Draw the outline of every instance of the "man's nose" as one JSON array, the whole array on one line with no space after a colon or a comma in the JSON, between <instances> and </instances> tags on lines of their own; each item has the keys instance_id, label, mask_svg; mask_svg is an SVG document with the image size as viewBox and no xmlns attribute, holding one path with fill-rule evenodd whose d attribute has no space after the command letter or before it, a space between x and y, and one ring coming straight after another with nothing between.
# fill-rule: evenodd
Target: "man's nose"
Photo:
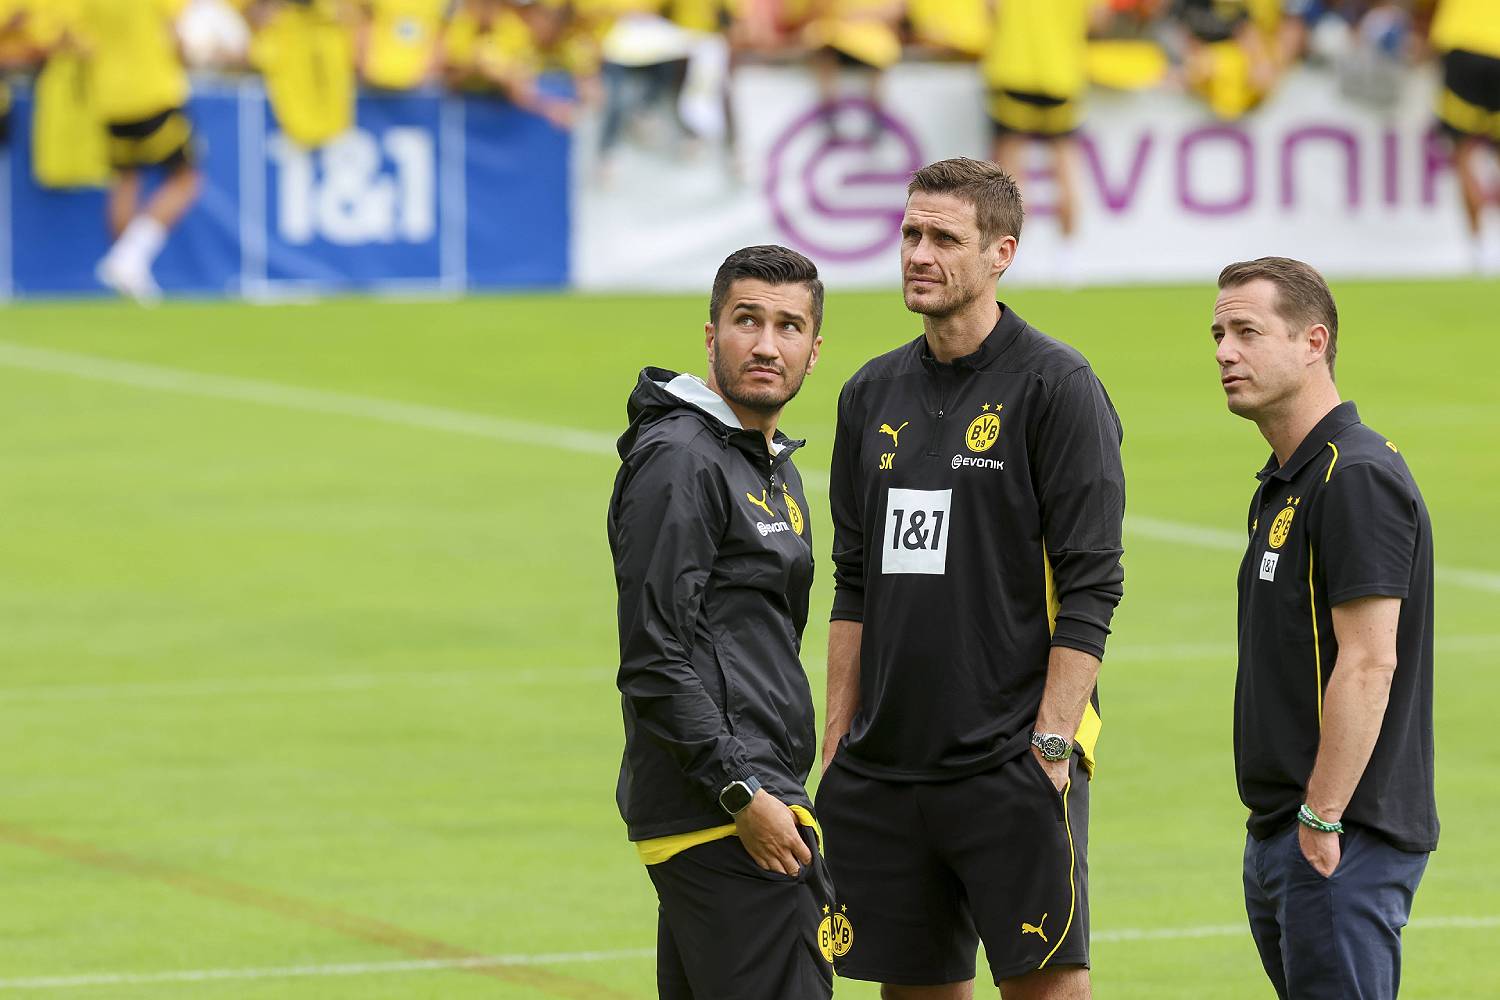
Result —
<instances>
[{"instance_id":1,"label":"man's nose","mask_svg":"<svg viewBox=\"0 0 1500 1000\"><path fill-rule=\"evenodd\" d=\"M775 359L779 357L779 345L773 325L768 324L762 328L751 349L754 357L758 359Z\"/></svg>"}]
</instances>

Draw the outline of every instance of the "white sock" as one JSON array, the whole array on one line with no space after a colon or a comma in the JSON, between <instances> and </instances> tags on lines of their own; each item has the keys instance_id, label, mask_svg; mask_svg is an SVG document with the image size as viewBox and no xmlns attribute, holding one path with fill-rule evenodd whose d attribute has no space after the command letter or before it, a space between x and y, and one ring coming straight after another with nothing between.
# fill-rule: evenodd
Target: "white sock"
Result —
<instances>
[{"instance_id":1,"label":"white sock","mask_svg":"<svg viewBox=\"0 0 1500 1000\"><path fill-rule=\"evenodd\" d=\"M147 215L139 215L132 220L110 251L110 255L122 263L148 270L165 245L168 232L160 222Z\"/></svg>"}]
</instances>

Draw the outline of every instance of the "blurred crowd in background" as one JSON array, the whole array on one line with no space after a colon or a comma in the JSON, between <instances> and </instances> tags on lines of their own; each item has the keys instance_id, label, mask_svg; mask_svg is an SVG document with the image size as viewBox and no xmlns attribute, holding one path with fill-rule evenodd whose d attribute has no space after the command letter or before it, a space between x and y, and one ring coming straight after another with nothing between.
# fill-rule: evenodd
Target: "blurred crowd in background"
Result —
<instances>
[{"instance_id":1,"label":"blurred crowd in background","mask_svg":"<svg viewBox=\"0 0 1500 1000\"><path fill-rule=\"evenodd\" d=\"M1436 117L1456 141L1461 170L1500 139L1500 0L0 0L0 74L34 74L38 144L37 176L66 187L107 159L115 179L111 229L122 234L141 210L127 176L131 168L166 165L178 185L154 214L168 229L193 200L187 69L224 74L259 73L282 132L309 148L331 141L349 128L360 88L397 92L439 86L466 93L489 93L564 129L597 112L600 178L607 179L612 153L646 121L664 122L672 143L735 142L729 83L735 68L754 62L806 63L828 101L853 87L879 109L884 72L905 58L971 63L983 82L997 160L1010 167L1025 144L1039 141L1049 150L1063 191L1063 229L1070 230L1069 162L1089 85L1134 91L1168 86L1195 95L1220 119L1250 114L1297 65L1311 63L1335 73L1351 101L1394 103L1413 63L1442 58L1445 84ZM1465 203L1477 241L1484 198L1478 180L1465 180ZM147 287L139 265L103 269L113 286ZM102 123L106 156L85 158L90 121ZM9 97L0 81L0 130Z\"/></svg>"},{"instance_id":2,"label":"blurred crowd in background","mask_svg":"<svg viewBox=\"0 0 1500 1000\"><path fill-rule=\"evenodd\" d=\"M1351 97L1388 101L1401 67L1430 53L1428 29L1440 0L836 0L128 0L176 22L183 61L198 70L263 72L268 81L297 90L300 105L324 104L328 118L348 102L356 84L396 91L436 85L467 91L491 91L566 128L584 107L607 105L612 95L633 85L662 98L721 78L729 66L747 61L809 61L826 81L841 68L877 74L905 58L972 61L994 86L1009 90L1012 77L1053 96L1066 96L1088 82L1128 89L1170 84L1198 94L1223 118L1239 117L1263 99L1290 67L1307 60L1333 66L1348 80ZM91 10L114 0L0 0L0 71L34 71L60 50L84 53L111 42L92 31ZM553 93L538 83L548 72L571 77L574 87ZM333 126L303 128L314 141ZM1500 6L1480 0L1498 22Z\"/></svg>"}]
</instances>

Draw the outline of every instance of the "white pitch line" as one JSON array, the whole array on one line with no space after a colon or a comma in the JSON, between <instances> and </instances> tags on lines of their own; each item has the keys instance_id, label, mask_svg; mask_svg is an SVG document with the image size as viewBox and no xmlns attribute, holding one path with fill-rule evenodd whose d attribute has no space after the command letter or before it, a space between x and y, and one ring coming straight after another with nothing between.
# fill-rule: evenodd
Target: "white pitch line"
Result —
<instances>
[{"instance_id":1,"label":"white pitch line","mask_svg":"<svg viewBox=\"0 0 1500 1000\"><path fill-rule=\"evenodd\" d=\"M81 987L314 977L352 976L526 966L561 965L628 960L653 957L656 949L642 949L530 955L477 956L470 958L245 968L186 970L149 973L104 973L62 976L47 976L0 980L0 991L19 990L64 989Z\"/></svg>"},{"instance_id":2,"label":"white pitch line","mask_svg":"<svg viewBox=\"0 0 1500 1000\"><path fill-rule=\"evenodd\" d=\"M0 979L0 991L63 989L86 987L272 979L378 975L522 966L563 965L646 959L657 954L652 947L606 951L528 955L481 956L461 959L444 959L267 967L185 970L144 973L101 973ZM1249 936L1247 926L1238 924L1166 928L1101 930L1090 935L1094 943L1116 943ZM1408 931L1486 929L1500 927L1500 916L1418 918L1409 922Z\"/></svg>"},{"instance_id":3,"label":"white pitch line","mask_svg":"<svg viewBox=\"0 0 1500 1000\"><path fill-rule=\"evenodd\" d=\"M373 420L385 423L482 437L516 444L551 448L596 455L616 455L615 437L605 433L490 416L440 407L311 389L260 380L210 374L33 347L0 341L0 365L204 398L250 402L292 410L318 412ZM1228 552L1243 552L1246 539L1235 532L1130 514L1124 523L1127 534ZM1500 573L1442 566L1437 568L1438 583L1500 594ZM828 474L822 470L803 471L804 484L819 491L828 487Z\"/></svg>"},{"instance_id":4,"label":"white pitch line","mask_svg":"<svg viewBox=\"0 0 1500 1000\"><path fill-rule=\"evenodd\" d=\"M83 702L134 698L214 697L228 695L295 695L366 691L388 686L412 685L421 688L480 682L495 683L526 683L613 678L616 666L593 668L562 667L511 669L503 667L446 671L402 671L309 675L265 676L250 678L221 677L178 681L132 681L77 684L15 686L0 688L0 705L25 702Z\"/></svg>"},{"instance_id":5,"label":"white pitch line","mask_svg":"<svg viewBox=\"0 0 1500 1000\"><path fill-rule=\"evenodd\" d=\"M146 364L119 361L0 342L0 365L191 396L256 403L290 410L318 412L373 420L390 424L476 436L518 444L554 447L587 454L616 455L615 439L612 435L379 398L303 388L266 381L200 373Z\"/></svg>"},{"instance_id":6,"label":"white pitch line","mask_svg":"<svg viewBox=\"0 0 1500 1000\"><path fill-rule=\"evenodd\" d=\"M1107 659L1111 662L1145 662L1171 660L1193 660L1222 658L1233 659L1237 654L1237 646L1232 642L1202 642L1196 643L1140 644L1121 644L1108 648ZM1437 637L1434 642L1436 652L1455 654L1472 653L1500 650L1500 634Z\"/></svg>"},{"instance_id":7,"label":"white pitch line","mask_svg":"<svg viewBox=\"0 0 1500 1000\"><path fill-rule=\"evenodd\" d=\"M601 665L593 667L503 667L442 671L400 671L311 675L262 676L247 678L221 677L176 681L133 681L0 687L0 706L34 703L110 701L177 698L266 695L271 696L355 692L410 685L421 689L468 684L517 684L569 682L612 682L617 666ZM1196 643L1123 645L1111 646L1107 658L1110 663L1209 660L1233 661L1237 647L1229 642L1204 642ZM1435 642L1436 651L1454 654L1479 653L1500 650L1500 634L1439 637ZM806 666L811 670L827 669L816 660Z\"/></svg>"},{"instance_id":8,"label":"white pitch line","mask_svg":"<svg viewBox=\"0 0 1500 1000\"><path fill-rule=\"evenodd\" d=\"M1232 924L1174 928L1104 930L1090 935L1091 942L1114 943L1155 940L1174 940L1249 935L1248 925ZM1407 926L1406 930L1471 929L1486 929L1500 927L1500 917L1494 916L1415 918Z\"/></svg>"}]
</instances>

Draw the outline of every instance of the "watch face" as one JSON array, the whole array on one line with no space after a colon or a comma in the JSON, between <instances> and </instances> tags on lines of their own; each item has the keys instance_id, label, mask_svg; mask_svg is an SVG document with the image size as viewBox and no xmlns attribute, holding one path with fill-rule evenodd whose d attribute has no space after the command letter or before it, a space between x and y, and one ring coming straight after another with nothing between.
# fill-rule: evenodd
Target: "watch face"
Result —
<instances>
[{"instance_id":1,"label":"watch face","mask_svg":"<svg viewBox=\"0 0 1500 1000\"><path fill-rule=\"evenodd\" d=\"M723 790L720 796L720 802L722 807L731 814L739 812L749 804L753 796L745 782L735 781Z\"/></svg>"},{"instance_id":2,"label":"watch face","mask_svg":"<svg viewBox=\"0 0 1500 1000\"><path fill-rule=\"evenodd\" d=\"M1065 759L1071 751L1071 746L1063 737L1055 735L1047 735L1042 739L1040 747L1043 754L1049 760L1056 761Z\"/></svg>"}]
</instances>

